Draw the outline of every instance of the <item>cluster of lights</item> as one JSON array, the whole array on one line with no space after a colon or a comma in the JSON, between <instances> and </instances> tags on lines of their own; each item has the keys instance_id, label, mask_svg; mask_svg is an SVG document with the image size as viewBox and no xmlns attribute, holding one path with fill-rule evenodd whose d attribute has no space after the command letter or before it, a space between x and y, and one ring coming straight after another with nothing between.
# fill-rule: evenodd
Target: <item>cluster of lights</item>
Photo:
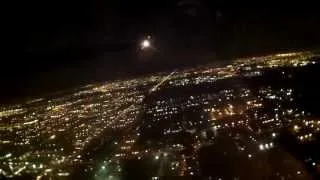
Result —
<instances>
[{"instance_id":1,"label":"cluster of lights","mask_svg":"<svg viewBox=\"0 0 320 180\"><path fill-rule=\"evenodd\" d=\"M298 137L300 141L302 141L306 140L310 140L311 136L312 138L312 133L310 133L305 135L299 136Z\"/></svg>"},{"instance_id":2,"label":"cluster of lights","mask_svg":"<svg viewBox=\"0 0 320 180\"><path fill-rule=\"evenodd\" d=\"M26 171L42 176L55 171L57 176L69 176L70 172L56 170L65 165L83 163L83 155L86 148L96 139L100 139L105 132L109 130L116 131L126 129L134 129L134 124L142 111L149 115L145 122L146 127L158 128L157 123L163 120L169 122L174 120L177 114L182 113L184 109L195 109L199 107L203 110L199 121L174 122L172 126L164 129L162 134L167 137L185 131L195 136L197 141L193 146L197 149L206 143L212 143L214 138L209 139L207 133L199 134L197 128L208 127L200 132L212 131L215 138L220 130L229 130L233 128L245 128L251 133L247 143L260 141L260 135L263 136L264 131L260 129L253 129L250 124L252 119L273 131L268 131L267 139L261 140L263 142L269 142L277 136L276 130L281 127L285 115L294 115L294 118L304 117L304 111L299 114L297 109L291 108L282 111L281 102L293 98L293 89L282 89L278 92L269 87L259 89L258 96L254 96L255 92L245 87L239 89L227 88L211 94L192 95L185 98L172 98L157 100L148 106L141 106L145 97L143 89L154 89L151 94L164 87L197 86L201 84L212 84L220 80L238 76L261 76L264 68L288 66L303 66L309 64L308 58L313 55L308 52L298 52L300 53L279 54L251 59L252 58L238 60L226 66L217 68L211 67L204 67L182 70L169 74L165 73L127 80L120 80L97 85L89 85L78 89L71 93L50 99L40 98L16 105L0 108L0 119L4 118L9 119L10 123L0 122L0 130L7 132L0 135L0 145L13 147L11 151L0 157L2 164L5 168L0 168L0 173L5 174L9 177L19 175ZM113 144L116 150L111 156L112 162L118 162L122 159L129 157L143 157L150 153L154 155L155 161L160 159L159 152L148 149L140 151L132 148L136 143L139 135L137 128L126 137L117 138ZM312 134L320 126L319 121L305 121L302 123L293 125L293 131L298 135L303 127L313 128L312 133L297 136L301 140L312 139ZM275 112L270 114L257 114L267 105L263 102L265 99L276 103ZM166 148L179 152L184 149L184 145L178 144L168 144ZM149 37L141 42L141 49L150 49L153 45ZM273 148L273 143L259 144L259 150L263 151ZM196 167L189 165L187 174L192 175L196 174ZM58 141L65 138L69 147ZM256 157L256 154L248 154L248 158ZM13 169L12 173L5 171L6 168ZM183 168L186 160L180 161ZM104 170L108 167L104 165L100 167ZM38 162L33 159L45 159ZM240 147L243 152L247 147ZM192 163L192 157L187 161ZM7 136L3 134L12 134L12 136ZM311 165L316 166L315 161ZM179 169L176 165L173 169Z\"/></svg>"},{"instance_id":3,"label":"cluster of lights","mask_svg":"<svg viewBox=\"0 0 320 180\"><path fill-rule=\"evenodd\" d=\"M260 144L259 146L259 150L262 151L267 150L273 148L273 146L274 146L272 142L270 143Z\"/></svg>"}]
</instances>

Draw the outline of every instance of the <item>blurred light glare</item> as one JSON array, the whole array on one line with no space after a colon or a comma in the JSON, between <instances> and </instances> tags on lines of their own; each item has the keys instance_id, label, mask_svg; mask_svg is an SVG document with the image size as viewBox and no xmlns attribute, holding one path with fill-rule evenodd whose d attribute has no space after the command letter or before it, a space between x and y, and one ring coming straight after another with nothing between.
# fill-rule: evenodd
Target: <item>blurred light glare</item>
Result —
<instances>
[{"instance_id":1,"label":"blurred light glare","mask_svg":"<svg viewBox=\"0 0 320 180\"><path fill-rule=\"evenodd\" d=\"M141 45L142 45L142 48L146 48L150 47L150 41L148 40L144 40Z\"/></svg>"},{"instance_id":2,"label":"blurred light glare","mask_svg":"<svg viewBox=\"0 0 320 180\"><path fill-rule=\"evenodd\" d=\"M262 150L264 150L264 146L261 144L260 146L259 144L259 149Z\"/></svg>"}]
</instances>

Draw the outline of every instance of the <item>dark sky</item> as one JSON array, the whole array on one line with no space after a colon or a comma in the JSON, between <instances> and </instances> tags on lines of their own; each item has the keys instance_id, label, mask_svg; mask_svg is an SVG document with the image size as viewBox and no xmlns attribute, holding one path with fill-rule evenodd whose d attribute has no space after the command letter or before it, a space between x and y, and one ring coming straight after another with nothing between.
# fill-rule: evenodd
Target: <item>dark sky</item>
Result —
<instances>
[{"instance_id":1,"label":"dark sky","mask_svg":"<svg viewBox=\"0 0 320 180\"><path fill-rule=\"evenodd\" d=\"M2 59L1 73L2 81L0 101L5 102L12 99L54 91L87 83L131 76L158 71L210 62L223 62L239 56L246 56L286 50L317 47L320 41L320 17L317 9L310 5L287 7L276 4L257 7L242 3L235 4L231 1L187 0L128 1L122 0L93 0L86 2L73 2L59 1L27 2L14 7L6 17L9 23L10 32L4 35L9 37L8 52L9 56ZM138 42L147 35L152 35L156 51L142 54L136 51Z\"/></svg>"}]
</instances>

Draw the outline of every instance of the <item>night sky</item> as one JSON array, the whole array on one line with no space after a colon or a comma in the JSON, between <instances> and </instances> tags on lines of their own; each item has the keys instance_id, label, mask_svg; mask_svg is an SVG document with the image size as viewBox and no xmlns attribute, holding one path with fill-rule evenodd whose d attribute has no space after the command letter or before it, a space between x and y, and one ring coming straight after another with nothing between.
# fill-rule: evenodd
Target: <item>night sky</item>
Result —
<instances>
[{"instance_id":1,"label":"night sky","mask_svg":"<svg viewBox=\"0 0 320 180\"><path fill-rule=\"evenodd\" d=\"M1 75L2 79L0 102L7 102L18 98L38 95L89 83L135 76L153 72L206 63L216 63L225 62L235 57L249 56L290 50L312 48L318 47L320 40L320 17L313 5L289 7L274 5L266 7L262 6L258 8L245 4L221 3L222 1L188 0L154 1L94 0L87 2L73 2L45 1L40 4L27 2L16 7L8 14L10 33L8 33L9 40L7 44L9 56L2 58ZM139 42L147 35L151 35L156 51L145 53L137 52Z\"/></svg>"}]
</instances>

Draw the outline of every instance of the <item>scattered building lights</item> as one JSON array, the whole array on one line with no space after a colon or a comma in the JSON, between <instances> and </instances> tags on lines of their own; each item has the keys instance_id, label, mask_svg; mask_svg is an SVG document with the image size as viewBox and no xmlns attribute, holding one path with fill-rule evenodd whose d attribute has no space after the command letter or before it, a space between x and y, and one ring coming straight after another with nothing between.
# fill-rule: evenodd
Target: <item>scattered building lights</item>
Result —
<instances>
[{"instance_id":1,"label":"scattered building lights","mask_svg":"<svg viewBox=\"0 0 320 180\"><path fill-rule=\"evenodd\" d=\"M169 167L175 175L192 175L200 173L196 163L199 150L208 145L215 145L221 136L226 136L234 141L237 146L237 151L241 152L244 158L252 160L258 159L261 154L267 154L269 149L276 148L275 137L280 136L279 130L288 124L290 131L300 143L308 142L316 138L320 130L320 121L311 119L307 112L295 107L294 103L296 92L290 88L275 89L271 86L262 86L255 89L240 85L235 87L231 86L225 87L221 86L218 91L195 93L188 94L184 97L177 95L167 98L160 95L164 89L190 88L191 86L212 88L218 81L230 79L234 77L239 78L258 77L264 75L265 69L272 67L291 67L308 65L309 61L302 57L309 55L308 53L292 53L253 58L239 59L226 66L218 67L203 67L180 70L170 73L161 73L148 76L89 85L75 90L71 93L26 102L20 104L1 107L0 112L0 119L10 122L0 121L0 147L10 147L10 152L3 153L0 157L0 175L6 173L6 177L12 177L27 173L31 173L40 178L47 176L69 176L68 170L60 167L70 167L70 163L76 166L86 164L85 172L94 174L109 172L105 177L112 177L116 179L121 172L122 163L129 159L138 159L143 161L149 158L154 158L154 163L161 163L165 161L172 163ZM88 149L94 142L95 148L110 143L114 150L104 161L100 168L93 168L94 158L85 159L93 155ZM146 137L145 131L156 132L161 131L161 148L153 146L151 141L151 147L139 147L140 140ZM172 138L185 133L191 136L193 150L192 155L181 158L181 154L188 148L184 143L173 143ZM152 42L149 38L140 43L141 48L152 48ZM199 114L199 116L190 118L188 116L180 118L181 114ZM255 154L250 147L257 148L261 153ZM282 70L278 72L283 75L288 75L287 71ZM242 129L248 133L248 137L241 134ZM168 126L161 127L163 122L170 122ZM307 163L316 166L312 159ZM151 100L145 101L150 94ZM139 124L141 115L143 123ZM262 111L269 108L270 112ZM303 173L297 170L297 174ZM151 179L159 179L158 176Z\"/></svg>"}]
</instances>

